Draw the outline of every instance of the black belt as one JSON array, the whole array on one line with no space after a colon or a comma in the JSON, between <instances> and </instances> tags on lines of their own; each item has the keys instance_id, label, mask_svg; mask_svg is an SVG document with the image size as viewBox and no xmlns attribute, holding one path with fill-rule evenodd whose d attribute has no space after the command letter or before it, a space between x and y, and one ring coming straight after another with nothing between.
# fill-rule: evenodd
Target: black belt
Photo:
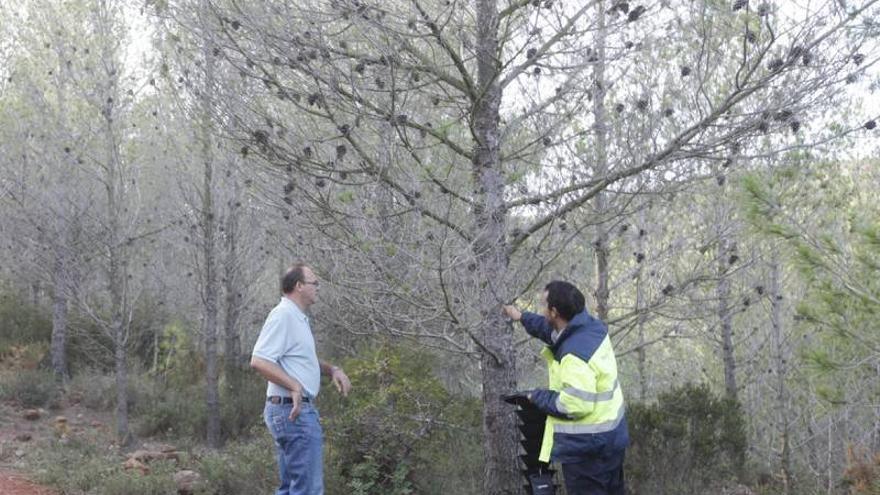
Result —
<instances>
[{"instance_id":1,"label":"black belt","mask_svg":"<svg viewBox=\"0 0 880 495\"><path fill-rule=\"evenodd\" d=\"M291 397L273 396L267 396L267 402L271 402L273 404L292 404L293 401ZM310 402L310 398L305 396L301 397L302 402L306 402L306 403Z\"/></svg>"}]
</instances>

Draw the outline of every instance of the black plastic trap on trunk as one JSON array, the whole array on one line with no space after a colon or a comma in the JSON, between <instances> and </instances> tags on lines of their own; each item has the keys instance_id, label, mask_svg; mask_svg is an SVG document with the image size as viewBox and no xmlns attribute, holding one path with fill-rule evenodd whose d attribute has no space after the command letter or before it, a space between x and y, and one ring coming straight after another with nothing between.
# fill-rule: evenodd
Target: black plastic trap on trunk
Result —
<instances>
[{"instance_id":1,"label":"black plastic trap on trunk","mask_svg":"<svg viewBox=\"0 0 880 495\"><path fill-rule=\"evenodd\" d=\"M503 396L504 401L517 407L516 412L518 419L519 439L524 452L518 456L524 468L519 470L526 479L527 483L524 487L525 493L531 495L555 495L557 485L554 484L554 470L550 469L549 464L539 461L540 452L546 421L546 414L535 407L528 399L526 391Z\"/></svg>"}]
</instances>

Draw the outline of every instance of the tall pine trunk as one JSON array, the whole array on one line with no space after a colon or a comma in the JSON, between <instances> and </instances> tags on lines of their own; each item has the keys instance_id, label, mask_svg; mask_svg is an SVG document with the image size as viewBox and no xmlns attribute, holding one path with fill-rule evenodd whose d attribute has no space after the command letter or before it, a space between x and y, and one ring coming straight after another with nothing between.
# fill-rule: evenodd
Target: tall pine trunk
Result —
<instances>
[{"instance_id":1,"label":"tall pine trunk","mask_svg":"<svg viewBox=\"0 0 880 495\"><path fill-rule=\"evenodd\" d=\"M607 152L607 146L608 126L605 105L606 90L604 77L605 69L605 11L604 2L600 0L597 4L597 15L598 29L595 48L598 59L594 66L593 103L594 130L596 134L596 156L595 177L603 177L608 173ZM608 243L608 229L601 220L596 226L596 237L594 241L596 272L597 279L595 295L597 304L596 311L597 317L603 321L608 321L610 291L610 253ZM608 208L608 198L604 191L595 196L594 205L596 214L600 219L604 217Z\"/></svg>"},{"instance_id":2,"label":"tall pine trunk","mask_svg":"<svg viewBox=\"0 0 880 495\"><path fill-rule=\"evenodd\" d=\"M486 346L481 357L483 413L483 447L486 464L483 493L493 495L512 494L518 491L517 455L518 451L517 433L512 409L501 401L501 396L516 388L515 360L511 325L502 319L497 281L502 280L508 269L506 237L506 212L504 208L504 179L501 173L500 154L499 112L501 92L498 80L500 65L498 57L498 17L496 0L477 0L476 6L478 82L472 117L475 143L473 165L473 173L477 191L475 213L474 253L482 277L480 294L484 326L481 332L482 343Z\"/></svg>"},{"instance_id":3,"label":"tall pine trunk","mask_svg":"<svg viewBox=\"0 0 880 495\"><path fill-rule=\"evenodd\" d=\"M716 294L718 302L717 313L720 327L722 356L724 372L725 393L728 398L734 400L738 400L738 394L736 376L736 364L733 339L733 313L731 308L730 283L727 268L730 250L729 242L725 237L719 240L721 247L719 251L721 255L718 260L718 279Z\"/></svg>"},{"instance_id":4,"label":"tall pine trunk","mask_svg":"<svg viewBox=\"0 0 880 495\"><path fill-rule=\"evenodd\" d=\"M69 296L67 267L69 260L68 247L63 245L56 248L53 271L52 316L52 329L50 350L52 370L57 377L63 380L67 380L68 374L66 355L66 347L68 324L68 300Z\"/></svg>"},{"instance_id":5,"label":"tall pine trunk","mask_svg":"<svg viewBox=\"0 0 880 495\"><path fill-rule=\"evenodd\" d=\"M596 133L596 158L595 177L604 177L608 172L608 121L605 110L605 2L600 0L596 5L596 14L598 26L598 31L596 37L596 54L598 58L593 68L593 129ZM596 315L603 321L608 321L608 307L610 275L609 268L608 230L602 221L596 223L596 238L593 243L596 263ZM599 192L593 202L598 218L603 219L608 208L608 200L606 192Z\"/></svg>"},{"instance_id":6,"label":"tall pine trunk","mask_svg":"<svg viewBox=\"0 0 880 495\"><path fill-rule=\"evenodd\" d=\"M52 368L56 377L65 380L69 377L67 359L68 314L69 300L72 295L73 282L71 279L73 234L74 227L71 223L77 221L62 215L57 218L60 226L61 235L54 241L54 255L52 275L53 290L52 299L52 331L50 349ZM58 124L64 133L69 133L68 79L73 77L69 66L59 60L58 69L58 76L55 80L56 100L58 115ZM62 162L65 170L76 170L76 158L70 154ZM39 282L34 282L35 306L39 293ZM68 50L61 45L59 56Z\"/></svg>"},{"instance_id":7,"label":"tall pine trunk","mask_svg":"<svg viewBox=\"0 0 880 495\"><path fill-rule=\"evenodd\" d=\"M793 494L792 479L792 469L790 429L790 417L787 404L788 391L786 383L787 373L784 332L782 320L782 303L784 298L781 285L781 270L778 252L774 246L771 256L770 286L772 339L774 348L774 366L776 373L776 401L777 413L782 444L781 449L780 466L784 491L788 495Z\"/></svg>"},{"instance_id":8,"label":"tall pine trunk","mask_svg":"<svg viewBox=\"0 0 880 495\"><path fill-rule=\"evenodd\" d=\"M108 288L110 296L110 330L114 345L114 359L117 401L116 408L117 442L125 447L132 441L128 419L128 372L127 349L128 326L126 321L127 257L125 245L122 241L122 182L121 163L111 115L113 104L108 104L105 110L105 128L108 147L108 158L106 187L108 202L109 227L108 246L109 263L108 278Z\"/></svg>"},{"instance_id":9,"label":"tall pine trunk","mask_svg":"<svg viewBox=\"0 0 880 495\"><path fill-rule=\"evenodd\" d=\"M202 260L204 268L202 294L204 307L204 334L206 377L207 435L207 444L215 448L220 447L222 442L221 433L220 399L219 395L217 343L218 337L218 292L220 287L217 278L217 256L215 243L216 219L214 200L214 166L212 124L213 105L211 100L214 88L215 66L212 37L204 19L209 15L206 4L200 10L205 37L203 48L203 55L205 62L204 76L205 80L200 96L201 110L200 140L203 165L203 185L201 195Z\"/></svg>"},{"instance_id":10,"label":"tall pine trunk","mask_svg":"<svg viewBox=\"0 0 880 495\"><path fill-rule=\"evenodd\" d=\"M716 206L716 239L718 244L716 265L717 283L716 287L717 309L717 317L720 330L721 350L723 364L725 391L726 397L734 401L738 401L738 391L736 377L736 366L735 351L733 339L733 313L731 297L731 285L729 268L733 263L736 250L735 245L730 238L730 234L725 229L729 223L725 201L722 197Z\"/></svg>"},{"instance_id":11,"label":"tall pine trunk","mask_svg":"<svg viewBox=\"0 0 880 495\"><path fill-rule=\"evenodd\" d=\"M242 294L241 279L239 275L238 223L237 210L232 206L228 214L225 231L225 254L224 273L225 307L224 330L225 343L224 347L225 355L224 366L228 390L235 392L239 389L238 377L242 368L241 351L241 343L239 327L241 315Z\"/></svg>"},{"instance_id":12,"label":"tall pine trunk","mask_svg":"<svg viewBox=\"0 0 880 495\"><path fill-rule=\"evenodd\" d=\"M645 314L643 314L645 303L644 287L645 283L644 276L644 271L645 235L643 235L645 222L645 214L643 209L639 214L639 220L636 245L637 260L638 266L636 277L636 299L637 323L638 345L637 356L639 383L639 400L644 403L647 399L648 391L648 374L645 327Z\"/></svg>"},{"instance_id":13,"label":"tall pine trunk","mask_svg":"<svg viewBox=\"0 0 880 495\"><path fill-rule=\"evenodd\" d=\"M113 30L115 20L111 5L101 4L95 12L96 18L95 26L102 38L102 60L108 77L102 95L102 114L106 156L103 166L105 191L107 199L107 234L106 238L108 263L107 284L110 300L110 311L109 332L113 340L116 389L116 431L118 444L128 446L132 441L129 425L128 406L128 363L127 356L128 334L127 301L128 249L123 233L126 206L123 164L116 127L118 96L119 68Z\"/></svg>"}]
</instances>

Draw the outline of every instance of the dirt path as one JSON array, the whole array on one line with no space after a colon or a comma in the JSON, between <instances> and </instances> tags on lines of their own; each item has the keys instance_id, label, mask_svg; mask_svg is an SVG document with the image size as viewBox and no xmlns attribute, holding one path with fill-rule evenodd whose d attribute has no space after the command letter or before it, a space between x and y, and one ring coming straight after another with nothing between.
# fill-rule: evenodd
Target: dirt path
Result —
<instances>
[{"instance_id":1,"label":"dirt path","mask_svg":"<svg viewBox=\"0 0 880 495\"><path fill-rule=\"evenodd\" d=\"M4 495L54 495L56 492L44 487L34 484L21 476L8 471L0 470L0 492Z\"/></svg>"},{"instance_id":2,"label":"dirt path","mask_svg":"<svg viewBox=\"0 0 880 495\"><path fill-rule=\"evenodd\" d=\"M35 468L41 449L53 448L58 432L56 423L59 417L64 416L69 435L91 443L102 445L109 441L104 438L105 428L102 421L106 420L107 414L90 411L78 404L64 403L59 409L48 411L40 409L37 419L26 419L25 409L13 403L0 403L0 495L58 495L58 490L37 484L28 478Z\"/></svg>"}]
</instances>

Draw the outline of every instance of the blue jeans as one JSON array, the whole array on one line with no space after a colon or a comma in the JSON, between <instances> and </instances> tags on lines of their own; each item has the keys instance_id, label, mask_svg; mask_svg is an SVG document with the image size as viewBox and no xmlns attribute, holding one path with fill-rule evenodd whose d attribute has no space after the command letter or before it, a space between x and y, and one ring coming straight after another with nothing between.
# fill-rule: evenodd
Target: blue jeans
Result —
<instances>
[{"instance_id":1,"label":"blue jeans","mask_svg":"<svg viewBox=\"0 0 880 495\"><path fill-rule=\"evenodd\" d=\"M300 413L294 422L290 421L289 416L293 404L273 404L267 401L264 411L264 420L275 442L279 469L280 485L275 495L323 495L322 446L322 431L317 410L309 403L302 402Z\"/></svg>"}]
</instances>

